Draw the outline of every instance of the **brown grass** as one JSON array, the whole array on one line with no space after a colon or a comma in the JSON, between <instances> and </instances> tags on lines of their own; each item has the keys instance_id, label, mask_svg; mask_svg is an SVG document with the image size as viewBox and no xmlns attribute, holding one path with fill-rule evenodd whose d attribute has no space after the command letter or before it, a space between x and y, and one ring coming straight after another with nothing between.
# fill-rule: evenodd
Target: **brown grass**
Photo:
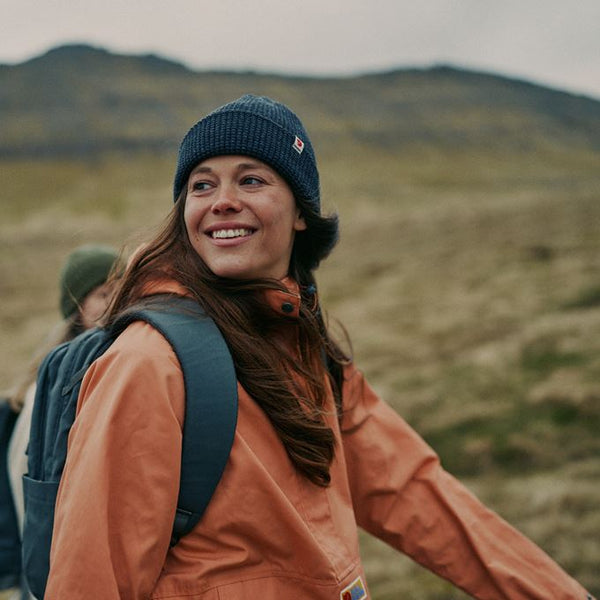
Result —
<instances>
[{"instance_id":1,"label":"brown grass","mask_svg":"<svg viewBox=\"0 0 600 600\"><path fill-rule=\"evenodd\" d=\"M600 401L600 302L596 293L600 280L600 160L597 156L473 156L425 151L419 156L388 155L353 146L345 156L325 155L321 161L325 205L340 212L343 226L341 244L319 273L321 294L331 316L341 319L352 336L357 362L384 397L439 451L447 467L461 477L484 501L540 544L596 595L600 594L600 512L596 506L600 475ZM0 163L3 184L0 265L2 339L0 343L0 387L8 387L57 318L56 273L65 254L80 242L97 241L117 244L157 224L171 206L170 186L172 159L112 156L96 162ZM374 600L408 598L436 599L465 597L374 539L362 536L362 550Z\"/></svg>"}]
</instances>

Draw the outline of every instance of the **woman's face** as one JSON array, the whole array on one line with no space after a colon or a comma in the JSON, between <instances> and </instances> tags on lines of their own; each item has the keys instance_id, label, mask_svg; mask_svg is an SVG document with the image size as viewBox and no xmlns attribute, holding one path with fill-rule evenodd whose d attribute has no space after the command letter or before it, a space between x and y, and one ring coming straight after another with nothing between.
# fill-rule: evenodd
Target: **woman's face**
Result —
<instances>
[{"instance_id":1,"label":"woman's face","mask_svg":"<svg viewBox=\"0 0 600 600\"><path fill-rule=\"evenodd\" d=\"M114 282L105 283L95 288L86 295L79 308L80 312L82 326L86 329L88 329L98 325L110 302L115 286Z\"/></svg>"},{"instance_id":2,"label":"woman's face","mask_svg":"<svg viewBox=\"0 0 600 600\"><path fill-rule=\"evenodd\" d=\"M210 158L197 165L188 179L184 218L189 239L196 252L217 276L240 279L267 278L281 279L287 275L296 231L307 229L290 188L281 176L260 160L245 156L229 155Z\"/></svg>"}]
</instances>

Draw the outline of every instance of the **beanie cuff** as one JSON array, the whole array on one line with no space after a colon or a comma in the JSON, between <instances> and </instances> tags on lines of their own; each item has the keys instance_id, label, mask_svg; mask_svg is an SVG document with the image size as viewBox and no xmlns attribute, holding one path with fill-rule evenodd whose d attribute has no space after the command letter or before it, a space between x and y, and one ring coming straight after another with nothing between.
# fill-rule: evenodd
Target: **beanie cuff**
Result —
<instances>
[{"instance_id":1,"label":"beanie cuff","mask_svg":"<svg viewBox=\"0 0 600 600\"><path fill-rule=\"evenodd\" d=\"M259 159L275 169L289 184L295 197L304 199L319 212L319 191L318 178L315 182L315 158L305 133L301 130L289 131L269 118L243 109L218 111L208 116L194 126L185 137L181 144L178 161L178 167L174 183L174 201L178 198L191 172L196 165L211 157L222 155L246 155Z\"/></svg>"}]
</instances>

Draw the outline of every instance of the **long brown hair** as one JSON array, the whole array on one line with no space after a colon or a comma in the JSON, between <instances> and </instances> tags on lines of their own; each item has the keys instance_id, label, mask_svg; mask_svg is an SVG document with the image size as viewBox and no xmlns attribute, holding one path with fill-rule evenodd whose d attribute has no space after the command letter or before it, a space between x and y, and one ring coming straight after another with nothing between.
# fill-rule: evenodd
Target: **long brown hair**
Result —
<instances>
[{"instance_id":1,"label":"long brown hair","mask_svg":"<svg viewBox=\"0 0 600 600\"><path fill-rule=\"evenodd\" d=\"M350 360L328 333L318 301L313 271L330 251L337 240L337 215L323 217L297 201L307 224L307 230L296 234L289 272L300 285L301 301L299 318L287 318L277 314L263 301L261 292L271 289L286 290L282 283L274 280L236 280L217 277L197 254L189 240L184 220L185 190L178 199L161 232L134 255L121 282L108 315L109 323L131 305L141 300L148 283L164 277L178 281L202 306L220 329L230 349L240 383L265 412L281 440L289 457L299 472L317 485L326 486L330 480L329 468L335 452L335 437L325 418L325 402L331 385L337 405L341 405L341 374L343 366ZM297 335L299 356L281 339L282 321Z\"/></svg>"}]
</instances>

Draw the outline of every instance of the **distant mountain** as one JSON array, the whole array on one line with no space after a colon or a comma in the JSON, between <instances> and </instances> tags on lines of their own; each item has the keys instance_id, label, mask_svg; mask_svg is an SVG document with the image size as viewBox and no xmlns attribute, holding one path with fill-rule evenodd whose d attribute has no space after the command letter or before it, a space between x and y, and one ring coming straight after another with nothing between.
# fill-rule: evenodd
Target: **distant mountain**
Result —
<instances>
[{"instance_id":1,"label":"distant mountain","mask_svg":"<svg viewBox=\"0 0 600 600\"><path fill-rule=\"evenodd\" d=\"M426 69L404 69L361 76L332 78L280 76L250 72L197 72L155 55L126 56L85 45L61 46L19 65L0 65L0 157L83 156L108 151L173 151L182 135L196 120L218 105L246 93L266 94L287 103L301 114L321 150L334 152L345 142L359 143L393 152L407 152L430 147L480 152L600 152L600 101L508 78L443 66Z\"/></svg>"}]
</instances>

